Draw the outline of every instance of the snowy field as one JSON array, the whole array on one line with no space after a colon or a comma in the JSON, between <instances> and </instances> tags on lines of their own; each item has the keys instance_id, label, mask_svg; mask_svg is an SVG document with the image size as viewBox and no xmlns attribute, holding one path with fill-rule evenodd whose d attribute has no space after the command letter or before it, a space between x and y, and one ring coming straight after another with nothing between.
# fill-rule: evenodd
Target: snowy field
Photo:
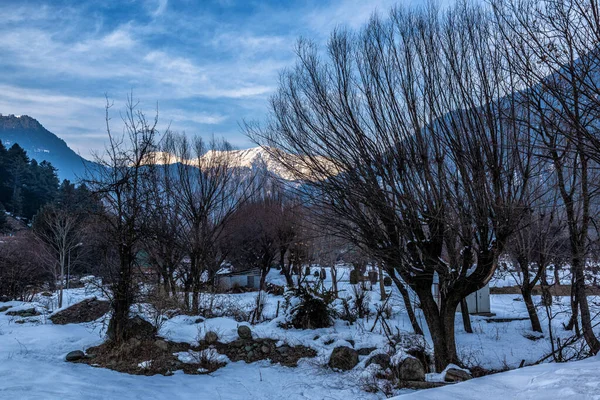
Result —
<instances>
[{"instance_id":1,"label":"snowy field","mask_svg":"<svg viewBox=\"0 0 600 400\"><path fill-rule=\"evenodd\" d=\"M66 363L63 358L69 351L86 349L102 343L106 320L81 324L55 325L48 318L56 303L55 298L39 296L33 304L16 302L0 303L0 307L11 306L11 311L34 306L42 315L28 318L12 317L0 311L0 399L162 399L166 397L173 399L381 399L386 397L382 392L372 393L365 391L365 383L373 377L364 366L367 356L361 356L359 365L349 372L334 372L326 366L329 356L336 346L354 344L354 348L375 347L385 351L387 342L378 324L372 332L373 318L362 320L350 326L344 321L337 320L333 327L313 330L282 329L277 325L284 317L274 319L278 303L283 304L283 297L269 295L265 309L266 320L251 327L255 336L282 340L294 345L299 343L317 350L317 357L300 361L297 368L285 367L264 361L254 363L232 362L210 375L188 375L178 372L173 376L146 376L130 375L82 364ZM476 379L449 387L424 391L396 390L394 395L428 399L473 399L520 398L524 399L551 398L599 398L598 374L600 359L596 358L580 362L565 364L546 364ZM535 342L525 337L531 335L529 319L488 324L485 317L472 316L473 334L464 333L461 316L457 314L456 331L459 354L466 364L496 370L517 367L523 359L527 365L533 363L551 351L547 336ZM236 340L239 322L228 316L211 318L196 324L198 317L181 315L165 320L158 333L172 341L195 343L209 330L217 331L222 342ZM527 314L524 303L518 295L491 295L491 307L497 318L526 318ZM222 308L252 309L257 293L244 293L205 298ZM387 321L393 331L409 333L411 329L399 293L393 292L392 300L393 316ZM555 298L552 324L555 335L565 338L571 336L560 327L569 317L568 298ZM67 290L65 307L87 298L101 295L91 288ZM341 296L349 295L348 274L342 273ZM378 290L370 291L371 309L380 301ZM538 310L545 333L548 329L548 321L541 306ZM600 310L597 298L590 298L593 316ZM281 283L282 278L274 271L268 280ZM421 325L426 328L423 316L416 309ZM136 310L144 315L145 307L139 306ZM532 397L535 390L535 395L547 393L545 397Z\"/></svg>"}]
</instances>

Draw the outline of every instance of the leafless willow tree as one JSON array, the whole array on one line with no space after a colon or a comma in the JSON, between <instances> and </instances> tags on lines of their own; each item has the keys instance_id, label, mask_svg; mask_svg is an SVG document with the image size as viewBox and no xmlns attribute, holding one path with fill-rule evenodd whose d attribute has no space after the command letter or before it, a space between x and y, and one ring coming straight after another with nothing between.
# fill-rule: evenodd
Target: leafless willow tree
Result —
<instances>
[{"instance_id":1,"label":"leafless willow tree","mask_svg":"<svg viewBox=\"0 0 600 400\"><path fill-rule=\"evenodd\" d=\"M146 233L143 239L143 247L148 257L148 261L157 272L162 282L162 290L166 296L178 297L178 279L185 253L185 249L181 242L183 221L183 208L174 177L171 171L174 167L174 156L166 153L156 152L149 156L149 163L153 165L150 178L151 197L144 215L144 229ZM162 140L167 141L172 140L172 135L168 135ZM164 147L170 144L163 144Z\"/></svg>"},{"instance_id":2,"label":"leafless willow tree","mask_svg":"<svg viewBox=\"0 0 600 400\"><path fill-rule=\"evenodd\" d=\"M204 281L211 281L225 258L225 254L220 251L219 241L222 236L226 224L236 210L249 199L258 186L255 174L241 165L240 154L235 152L227 142L214 139L207 142L197 136L191 140L184 136L171 135L165 142L163 151L176 157L177 163L166 172L171 175L172 182L177 189L178 203L181 208L181 244L189 259L189 270L184 278L185 301L195 313L199 310L199 292ZM191 293L191 305L189 302Z\"/></svg>"},{"instance_id":3,"label":"leafless willow tree","mask_svg":"<svg viewBox=\"0 0 600 400\"><path fill-rule=\"evenodd\" d=\"M510 240L507 250L517 268L511 273L515 275L515 280L518 284L529 315L533 331L542 332L542 327L532 297L532 292L535 286L541 285L545 302L551 302L551 296L548 290L547 275L548 266L560 265L565 258L566 253L564 248L565 234L563 214L557 205L558 200L556 191L552 190L552 195L541 197L524 217L519 228Z\"/></svg>"},{"instance_id":4,"label":"leafless willow tree","mask_svg":"<svg viewBox=\"0 0 600 400\"><path fill-rule=\"evenodd\" d=\"M433 342L437 369L442 370L449 362L459 363L454 336L455 312L462 299L487 284L497 267L498 258L526 208L532 169L532 147L525 131L516 123L518 111L510 94L516 89L506 66L509 61L499 45L501 39L490 22L490 17L483 7L462 3L442 13L434 7L418 10L394 8L387 19L372 18L366 28L357 33L340 30L333 32L325 56L311 42L299 41L297 67L282 74L279 91L271 101L272 118L267 127L247 124L250 136L259 143L293 154L293 158L272 150L273 155L305 180L305 196L331 212L326 221L339 234L365 249L381 261L400 289L407 283L418 296ZM438 305L431 291L436 275L439 279L441 299ZM445 256L449 248L460 246L452 262ZM419 329L412 314L415 331Z\"/></svg>"},{"instance_id":5,"label":"leafless willow tree","mask_svg":"<svg viewBox=\"0 0 600 400\"><path fill-rule=\"evenodd\" d=\"M598 123L600 115L600 91L598 42L600 30L598 3L594 0L549 0L541 1L519 0L499 0L492 2L499 29L515 56L512 67L529 89L523 91L521 95L529 108L535 111L534 126L543 141L542 155L552 162L552 170L564 209L568 229L575 297L572 322L580 315L583 333L590 350L594 354L600 350L600 343L594 333L588 303L584 271L589 249L589 235L592 229L592 222L598 215L597 187L600 156L600 127Z\"/></svg>"},{"instance_id":6,"label":"leafless willow tree","mask_svg":"<svg viewBox=\"0 0 600 400\"><path fill-rule=\"evenodd\" d=\"M130 307L134 302L137 289L133 277L135 269L138 265L138 252L141 248L141 242L144 232L142 221L150 199L151 188L149 187L151 166L147 165L149 155L155 151L158 117L158 112L153 120L148 120L130 95L127 102L125 112L121 117L123 124L123 133L119 134L112 132L109 113L111 105L107 101L106 118L108 141L104 154L97 155L95 160L98 166L90 170L85 181L92 191L98 195L106 210L101 214L102 226L111 245L104 260L111 263L105 267L110 278L112 314L107 333L110 339L118 344L127 339L127 330ZM115 250L116 257L109 256ZM111 260L117 261L115 266Z\"/></svg>"}]
</instances>

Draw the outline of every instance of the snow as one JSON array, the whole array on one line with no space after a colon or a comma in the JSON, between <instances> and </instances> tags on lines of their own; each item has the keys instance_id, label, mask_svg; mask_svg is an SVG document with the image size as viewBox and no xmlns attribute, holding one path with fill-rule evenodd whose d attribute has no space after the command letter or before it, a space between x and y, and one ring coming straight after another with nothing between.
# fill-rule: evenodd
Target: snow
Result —
<instances>
[{"instance_id":1,"label":"snow","mask_svg":"<svg viewBox=\"0 0 600 400\"><path fill-rule=\"evenodd\" d=\"M420 391L392 398L398 400L452 400L456 399L467 400L509 400L541 400L554 399L569 400L600 399L600 380L598 375L600 370L600 355L581 361L556 364L545 364L523 368L471 380L465 382L434 389Z\"/></svg>"},{"instance_id":2,"label":"snow","mask_svg":"<svg viewBox=\"0 0 600 400\"><path fill-rule=\"evenodd\" d=\"M325 366L335 346L376 347L375 353L389 351L388 342L378 323L372 331L373 317L350 324L337 319L332 327L312 330L282 329L279 324L286 319L282 314L284 300L282 296L267 296L264 310L265 320L251 327L254 336L279 340L278 344L303 345L316 349L316 358L301 360L297 368L284 367L265 361L255 363L233 362L215 352L182 352L177 355L183 361L201 357L214 358L228 364L212 373L203 375L186 375L180 372L171 377L127 375L106 369L64 362L64 357L69 351L82 350L102 343L106 320L82 324L54 325L47 317L57 310L57 296L36 296L33 303L16 302L0 303L0 307L11 305L11 310L36 308L42 315L26 318L8 316L0 311L0 398L37 399L157 399L161 398L184 399L190 398L203 399L384 399L383 392L373 393L364 391L364 382L373 378L378 366L364 367L367 356L361 356L358 367L348 372L335 372ZM494 400L501 397L505 399L569 398L598 399L600 357L566 364L544 364L485 377L443 388L416 392L407 389L394 391L398 398L449 399L454 398ZM470 366L478 365L489 369L516 368L524 359L529 365L549 353L548 322L542 306L538 310L545 336L534 342L525 336L532 336L529 319L490 323L485 316L472 316L473 335L465 333L459 313L456 319L457 348L462 359ZM178 315L163 322L158 333L168 340L195 344L210 330L216 332L223 343L237 339L237 327L245 322L237 322L231 310L246 314L255 304L256 293L225 295L208 295L201 298L202 305L210 305L217 317L204 319L199 316ZM520 295L491 295L491 307L497 318L527 318L527 311ZM412 330L400 295L394 290L390 301L392 316L387 322L395 333L407 334ZM569 298L555 298L554 317L551 322L555 336L565 339L572 334L561 328L569 316ZM63 308L91 297L103 295L91 284L85 288L65 290ZM338 283L343 296L350 296L349 274L341 266L338 275L344 278ZM372 311L380 301L378 289L377 284L370 293ZM599 298L589 297L593 316L600 310ZM273 270L267 280L281 284L285 279ZM443 374L429 374L428 381L443 381ZM422 313L417 309L416 314L422 327L426 328ZM140 363L140 368L147 368L151 360ZM141 304L136 310L143 313L147 310ZM428 331L425 346L431 347ZM331 284L328 270L325 286ZM393 359L403 358L403 354L398 352ZM534 295L534 301L537 305L541 298ZM280 316L274 318L280 303Z\"/></svg>"},{"instance_id":3,"label":"snow","mask_svg":"<svg viewBox=\"0 0 600 400\"><path fill-rule=\"evenodd\" d=\"M271 149L260 147L248 148L250 149L222 151L210 150L200 157L195 159L183 159L166 152L153 152L149 154L143 162L147 164L166 165L181 163L194 166L199 166L208 165L216 160L222 159L225 163L235 163L235 167L248 168L253 168L262 163L268 171L285 180L292 181L300 179L294 173L289 171L283 164L270 154ZM295 155L288 154L286 162L289 162L294 165L300 170L301 174L310 176L310 171L306 166L307 162L303 157ZM338 173L334 163L324 157L319 157L313 158L334 174Z\"/></svg>"}]
</instances>

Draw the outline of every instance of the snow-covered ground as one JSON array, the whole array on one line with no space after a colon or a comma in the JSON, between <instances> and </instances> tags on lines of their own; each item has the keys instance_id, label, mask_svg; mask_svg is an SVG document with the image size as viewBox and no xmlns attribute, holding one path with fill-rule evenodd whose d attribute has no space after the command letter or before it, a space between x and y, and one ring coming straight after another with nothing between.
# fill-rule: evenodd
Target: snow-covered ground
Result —
<instances>
[{"instance_id":1,"label":"snow-covered ground","mask_svg":"<svg viewBox=\"0 0 600 400\"><path fill-rule=\"evenodd\" d=\"M70 351L95 346L103 341L104 321L83 324L55 325L48 319L48 311L56 308L56 297L37 296L35 305L42 315L25 319L25 323L16 323L23 318L7 316L5 312L0 313L0 399L161 399L167 397L174 399L385 399L384 393L369 393L364 390L365 380L370 377L364 366L367 356L361 356L359 365L349 372L335 372L325 366L334 347L354 342L354 348L370 347L385 348L387 341L378 324L372 332L373 318L360 321L351 326L338 319L333 327L313 330L282 329L277 325L283 317L274 320L278 303L283 306L284 299L280 296L268 296L264 312L267 320L251 327L255 336L279 339L293 345L300 344L314 348L317 352L317 358L300 360L298 368L285 367L265 361L255 363L233 362L209 375L142 376L125 374L109 370L64 362L64 356ZM459 355L469 365L493 369L516 368L522 360L532 364L550 351L550 344L547 338L548 322L541 307L539 313L547 336L535 342L525 337L531 334L528 319L488 324L485 317L472 317L474 334L465 334L459 313L456 320L456 332ZM591 393L593 381L589 376L600 364L599 358L574 364L548 364L478 379L439 390L424 391L396 390L395 395L411 394L417 398L481 398L485 392L479 389L479 382L490 390L507 390L503 398L528 398L529 390L543 387L548 391L562 384L567 398L568 382L576 383L572 393ZM158 334L171 340L195 343L209 330L216 331L224 343L236 339L238 322L228 315L197 322L199 317L180 315L164 321ZM497 318L527 317L525 306L519 295L492 295L491 306ZM247 310L252 309L257 293L240 294L208 296L203 300L222 310L232 309ZM393 331L408 333L412 330L399 294L394 291L391 301L393 316L387 321ZM555 335L564 338L571 336L560 325L568 319L568 298L559 298L553 309L554 318L552 324ZM65 294L66 306L101 293L82 288L68 290ZM340 270L342 297L350 294L347 271ZM381 300L376 286L369 294L372 309ZM32 307L31 303L0 303L0 307L11 305L12 309ZM283 278L274 271L269 277L269 281L282 283ZM596 299L590 298L594 316L599 307ZM427 327L418 309L417 314L422 326ZM467 392L459 395L461 386ZM135 309L144 312L144 306Z\"/></svg>"},{"instance_id":2,"label":"snow-covered ground","mask_svg":"<svg viewBox=\"0 0 600 400\"><path fill-rule=\"evenodd\" d=\"M576 362L545 364L509 371L503 373L492 375L445 387L420 391L393 398L399 400L453 400L457 399L466 400L547 400L551 399L572 400L600 400L600 355L585 360Z\"/></svg>"}]
</instances>

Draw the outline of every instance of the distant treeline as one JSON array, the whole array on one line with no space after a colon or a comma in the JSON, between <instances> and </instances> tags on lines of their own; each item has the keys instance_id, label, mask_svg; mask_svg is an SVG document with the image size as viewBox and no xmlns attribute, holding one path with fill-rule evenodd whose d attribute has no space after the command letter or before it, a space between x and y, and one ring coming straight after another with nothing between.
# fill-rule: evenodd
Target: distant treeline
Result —
<instances>
[{"instance_id":1,"label":"distant treeline","mask_svg":"<svg viewBox=\"0 0 600 400\"><path fill-rule=\"evenodd\" d=\"M0 141L0 230L6 231L6 220L4 211L10 212L13 216L22 218L28 221L45 205L53 202L62 203L76 203L78 198L87 197L89 192L84 185L77 187L66 179L60 184L57 174L57 170L50 162L44 161L38 163L35 159L30 159L25 150L17 144L13 144L8 150Z\"/></svg>"}]
</instances>

